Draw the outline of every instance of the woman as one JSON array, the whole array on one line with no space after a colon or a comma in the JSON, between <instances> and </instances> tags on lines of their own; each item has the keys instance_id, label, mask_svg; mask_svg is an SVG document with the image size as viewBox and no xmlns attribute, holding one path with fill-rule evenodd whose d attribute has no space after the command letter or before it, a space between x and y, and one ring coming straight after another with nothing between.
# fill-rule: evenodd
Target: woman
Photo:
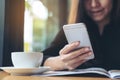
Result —
<instances>
[{"instance_id":1,"label":"woman","mask_svg":"<svg viewBox=\"0 0 120 80\"><path fill-rule=\"evenodd\" d=\"M73 51L76 47L80 45L80 42L76 42L69 44L67 43L63 30L61 30L49 48L42 52L45 54L43 65L44 64L45 66L49 66L54 70L63 70L65 69L72 70L76 68L99 67L103 67L107 69L120 69L120 35L119 37L120 31L120 22L119 24L120 16L120 0L75 0L79 2L77 2L78 5L76 9L76 17L74 13L74 19L71 19L70 17L70 21L75 19L76 20L72 23L77 23L82 22L86 24L87 28L90 38L94 52L95 58L91 60L86 60L86 57L88 57L93 54L90 50L90 49L86 47L75 51ZM74 5L76 5L75 3Z\"/></svg>"}]
</instances>

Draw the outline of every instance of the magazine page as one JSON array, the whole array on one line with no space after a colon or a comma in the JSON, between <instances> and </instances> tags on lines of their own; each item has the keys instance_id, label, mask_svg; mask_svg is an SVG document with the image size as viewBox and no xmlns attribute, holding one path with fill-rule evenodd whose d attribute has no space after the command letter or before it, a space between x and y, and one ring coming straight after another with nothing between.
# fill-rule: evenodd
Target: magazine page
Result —
<instances>
[{"instance_id":1,"label":"magazine page","mask_svg":"<svg viewBox=\"0 0 120 80\"><path fill-rule=\"evenodd\" d=\"M111 78L119 78L120 80L120 70L111 70L107 72L109 73Z\"/></svg>"},{"instance_id":2,"label":"magazine page","mask_svg":"<svg viewBox=\"0 0 120 80\"><path fill-rule=\"evenodd\" d=\"M101 68L97 68L93 67L93 68L79 69L74 70L70 71L49 71L42 74L38 74L38 76L57 76L62 75L60 76L64 75L67 75L80 74L93 73L103 75L107 77L109 77L109 75L107 71L105 69Z\"/></svg>"}]
</instances>

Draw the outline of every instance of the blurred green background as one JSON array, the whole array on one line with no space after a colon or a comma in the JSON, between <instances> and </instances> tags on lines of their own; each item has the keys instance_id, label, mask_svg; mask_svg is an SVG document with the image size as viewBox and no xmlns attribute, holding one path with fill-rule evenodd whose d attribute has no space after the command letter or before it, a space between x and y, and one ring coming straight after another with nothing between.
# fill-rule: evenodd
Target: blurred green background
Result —
<instances>
[{"instance_id":1,"label":"blurred green background","mask_svg":"<svg viewBox=\"0 0 120 80\"><path fill-rule=\"evenodd\" d=\"M62 26L63 25L67 23L68 14L71 0L60 0L62 1L58 0L25 0L25 12L24 29L24 51L41 51L48 47L52 41L55 37L58 32Z\"/></svg>"}]
</instances>

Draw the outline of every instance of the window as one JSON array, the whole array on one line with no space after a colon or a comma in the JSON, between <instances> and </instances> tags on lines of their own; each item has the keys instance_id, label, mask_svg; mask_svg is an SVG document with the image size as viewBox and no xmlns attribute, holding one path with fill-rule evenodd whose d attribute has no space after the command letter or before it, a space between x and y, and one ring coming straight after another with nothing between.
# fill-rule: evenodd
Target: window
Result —
<instances>
[{"instance_id":1,"label":"window","mask_svg":"<svg viewBox=\"0 0 120 80\"><path fill-rule=\"evenodd\" d=\"M66 24L68 15L68 11L69 7L68 2L70 2L70 0L66 1L68 0L25 0L25 7L24 24L24 51L41 51L45 49L51 42L54 38L63 24Z\"/></svg>"},{"instance_id":2,"label":"window","mask_svg":"<svg viewBox=\"0 0 120 80\"><path fill-rule=\"evenodd\" d=\"M5 12L4 8L5 6L5 2L6 1L2 0L0 4L0 66L2 66L2 63L3 59L2 61L3 57L3 47L4 33L4 10Z\"/></svg>"}]
</instances>

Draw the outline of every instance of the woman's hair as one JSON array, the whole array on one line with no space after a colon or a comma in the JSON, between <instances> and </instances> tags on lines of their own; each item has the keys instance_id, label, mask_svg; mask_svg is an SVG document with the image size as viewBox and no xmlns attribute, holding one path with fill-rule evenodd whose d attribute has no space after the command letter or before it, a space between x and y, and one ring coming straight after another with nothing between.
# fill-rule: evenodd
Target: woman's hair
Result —
<instances>
[{"instance_id":1,"label":"woman's hair","mask_svg":"<svg viewBox=\"0 0 120 80\"><path fill-rule=\"evenodd\" d=\"M85 12L83 1L85 0L72 0L71 11L70 12L69 19L68 23L71 24L72 23L76 23L80 22L85 21L86 18L88 18L87 14ZM111 20L116 23L119 23L120 17L120 0L113 0L112 4L113 2L113 7L111 13L111 17L112 19Z\"/></svg>"}]
</instances>

